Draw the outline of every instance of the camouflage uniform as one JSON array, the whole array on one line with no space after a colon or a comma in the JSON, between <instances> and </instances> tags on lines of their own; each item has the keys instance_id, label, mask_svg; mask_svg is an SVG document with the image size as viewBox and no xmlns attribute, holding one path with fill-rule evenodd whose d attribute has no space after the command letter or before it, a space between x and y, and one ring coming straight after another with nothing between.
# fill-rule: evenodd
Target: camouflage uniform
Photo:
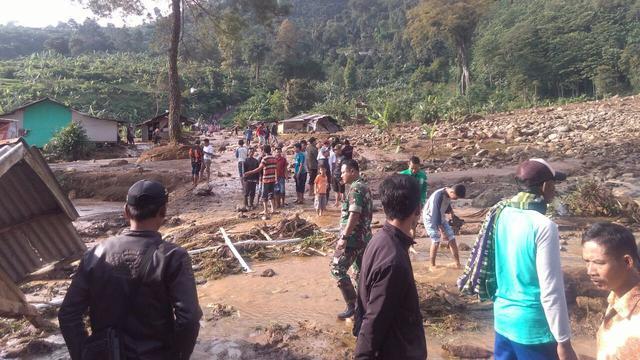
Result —
<instances>
[{"instance_id":1,"label":"camouflage uniform","mask_svg":"<svg viewBox=\"0 0 640 360\"><path fill-rule=\"evenodd\" d=\"M349 192L342 205L341 218L341 235L347 225L351 211L360 213L360 218L351 235L346 238L346 243L344 249L336 249L331 265L331 274L337 281L337 286L342 290L345 300L348 304L356 301L356 295L354 287L348 273L349 268L353 265L356 282L357 283L363 254L366 246L372 236L371 229L372 214L373 210L372 196L367 183L361 178L359 178L351 184Z\"/></svg>"}]
</instances>

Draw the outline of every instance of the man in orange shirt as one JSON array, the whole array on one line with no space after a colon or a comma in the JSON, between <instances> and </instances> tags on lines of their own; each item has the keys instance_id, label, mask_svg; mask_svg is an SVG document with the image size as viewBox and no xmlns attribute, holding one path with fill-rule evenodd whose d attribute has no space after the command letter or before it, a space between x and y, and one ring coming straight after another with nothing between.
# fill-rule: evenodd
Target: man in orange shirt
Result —
<instances>
[{"instance_id":1,"label":"man in orange shirt","mask_svg":"<svg viewBox=\"0 0 640 360\"><path fill-rule=\"evenodd\" d=\"M594 224L583 236L582 242L583 252L583 258L587 267L587 272L592 281L598 288L611 291L608 300L609 305L597 334L597 356L598 360L613 359L639 359L640 352L640 275L638 271L640 264L637 245L633 234L623 226L604 222Z\"/></svg>"}]
</instances>

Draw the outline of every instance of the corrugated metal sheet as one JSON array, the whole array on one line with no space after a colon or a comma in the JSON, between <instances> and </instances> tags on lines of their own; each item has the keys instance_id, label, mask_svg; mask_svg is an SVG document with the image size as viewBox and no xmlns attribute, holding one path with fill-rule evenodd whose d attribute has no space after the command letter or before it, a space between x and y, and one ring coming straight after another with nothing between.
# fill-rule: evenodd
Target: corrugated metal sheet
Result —
<instances>
[{"instance_id":1,"label":"corrugated metal sheet","mask_svg":"<svg viewBox=\"0 0 640 360\"><path fill-rule=\"evenodd\" d=\"M53 174L37 149L29 149L24 140L20 139L16 141L0 143L0 270L5 276L0 275L0 283L4 279L17 283L36 270L49 263L82 255L86 248L71 222L79 216L73 205L62 191ZM2 308L2 303L16 297L2 290L14 288L3 283L0 287L0 310L10 311Z\"/></svg>"}]
</instances>

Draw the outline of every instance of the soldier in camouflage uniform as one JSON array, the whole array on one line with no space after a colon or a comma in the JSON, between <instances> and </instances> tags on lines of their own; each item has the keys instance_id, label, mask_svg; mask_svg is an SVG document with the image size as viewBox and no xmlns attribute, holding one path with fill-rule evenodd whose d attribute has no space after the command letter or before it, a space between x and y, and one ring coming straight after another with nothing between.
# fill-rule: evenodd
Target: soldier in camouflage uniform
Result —
<instances>
[{"instance_id":1,"label":"soldier in camouflage uniform","mask_svg":"<svg viewBox=\"0 0 640 360\"><path fill-rule=\"evenodd\" d=\"M341 173L342 181L346 184L350 184L350 190L343 203L341 216L340 235L331 265L332 276L337 280L337 285L341 291L347 306L346 310L338 315L341 320L353 316L357 297L356 292L348 272L349 268L353 265L355 276L357 282L363 254L366 246L372 236L371 231L371 226L373 206L371 193L367 183L360 176L358 163L354 160L345 160L342 165Z\"/></svg>"}]
</instances>

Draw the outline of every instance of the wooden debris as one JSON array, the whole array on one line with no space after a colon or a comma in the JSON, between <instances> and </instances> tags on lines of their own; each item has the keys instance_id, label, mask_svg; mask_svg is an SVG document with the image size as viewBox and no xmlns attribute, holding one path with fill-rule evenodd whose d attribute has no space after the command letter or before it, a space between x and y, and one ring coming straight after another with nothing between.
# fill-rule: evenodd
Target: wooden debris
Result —
<instances>
[{"instance_id":1,"label":"wooden debris","mask_svg":"<svg viewBox=\"0 0 640 360\"><path fill-rule=\"evenodd\" d=\"M224 228L220 227L220 231L227 245L232 252L235 257L237 258L245 272L252 272L252 271L248 265L241 256L228 236Z\"/></svg>"}]
</instances>

